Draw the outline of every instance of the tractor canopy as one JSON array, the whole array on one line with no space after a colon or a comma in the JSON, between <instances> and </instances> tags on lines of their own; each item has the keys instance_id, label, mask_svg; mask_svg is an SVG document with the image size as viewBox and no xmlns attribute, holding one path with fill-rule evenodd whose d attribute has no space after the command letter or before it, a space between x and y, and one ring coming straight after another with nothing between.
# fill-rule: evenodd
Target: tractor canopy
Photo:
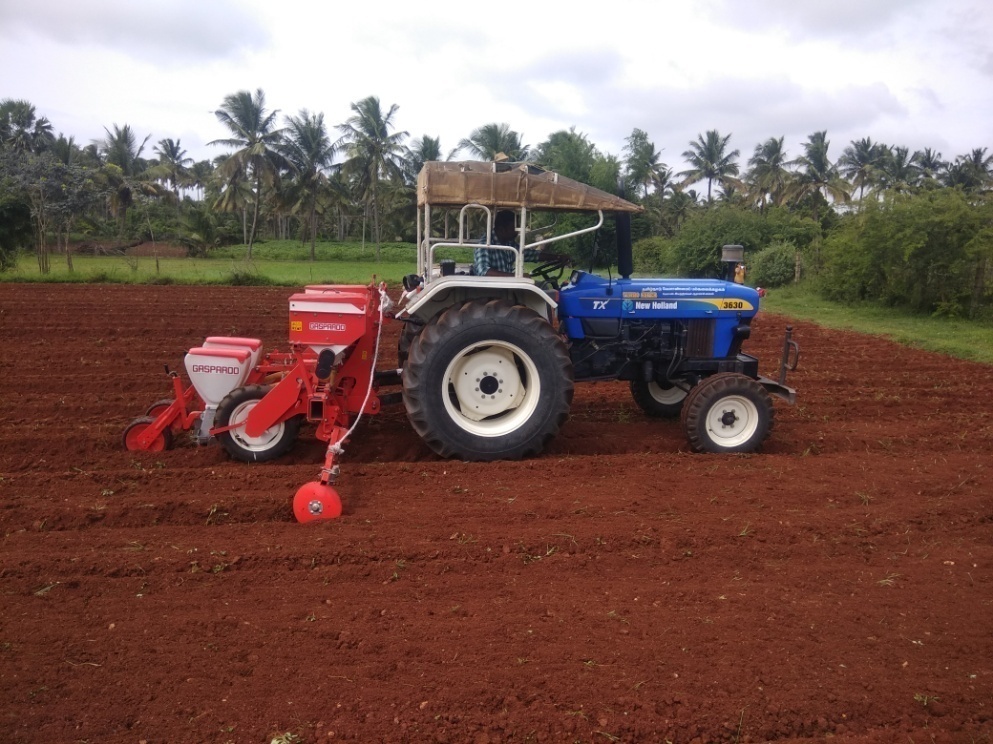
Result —
<instances>
[{"instance_id":1,"label":"tractor canopy","mask_svg":"<svg viewBox=\"0 0 993 744\"><path fill-rule=\"evenodd\" d=\"M643 208L614 195L528 163L506 162L447 162L429 161L424 164L417 178L417 207L428 205L458 207L470 204L479 204L499 208L525 208L530 210L578 211L625 213L641 213Z\"/></svg>"}]
</instances>

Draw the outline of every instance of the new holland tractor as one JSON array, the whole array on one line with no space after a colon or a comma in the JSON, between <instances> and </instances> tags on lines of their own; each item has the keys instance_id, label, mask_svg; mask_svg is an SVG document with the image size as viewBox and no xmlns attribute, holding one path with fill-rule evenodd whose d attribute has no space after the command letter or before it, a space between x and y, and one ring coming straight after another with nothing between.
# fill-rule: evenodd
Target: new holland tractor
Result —
<instances>
[{"instance_id":1,"label":"new holland tractor","mask_svg":"<svg viewBox=\"0 0 993 744\"><path fill-rule=\"evenodd\" d=\"M294 499L294 515L302 522L334 518L342 512L335 485L344 444L363 415L377 413L384 404L402 401L413 429L438 456L474 461L523 458L538 455L567 419L576 381L627 380L634 400L649 416L679 418L691 449L698 452L733 453L757 451L768 436L774 420L773 396L793 404L796 392L785 384L786 371L796 367L800 350L787 328L777 380L760 376L757 359L741 351L759 307L759 291L727 280L730 267L741 259L740 247L724 247L724 279L634 278L629 219L642 208L623 199L523 162L428 162L417 178L417 269L407 277L396 307L383 286L315 285L290 297L289 351L265 353L257 339L212 336L186 355L189 387L173 372L173 398L158 402L125 430L127 449L164 449L178 432L191 431L198 443L220 442L232 457L246 461L272 460L289 450L304 421L316 424L316 436L329 444L319 479L300 487ZM558 255L525 271L525 255L602 229L608 215L615 219L617 277L575 270L564 276L570 261ZM460 264L449 255L471 258L477 250L507 251L514 270L507 276L474 276L471 263ZM379 370L381 331L384 322L402 322L396 365ZM496 214L509 209L516 215L513 244L497 244L493 231ZM563 233L554 226L563 213L586 215L584 225Z\"/></svg>"}]
</instances>

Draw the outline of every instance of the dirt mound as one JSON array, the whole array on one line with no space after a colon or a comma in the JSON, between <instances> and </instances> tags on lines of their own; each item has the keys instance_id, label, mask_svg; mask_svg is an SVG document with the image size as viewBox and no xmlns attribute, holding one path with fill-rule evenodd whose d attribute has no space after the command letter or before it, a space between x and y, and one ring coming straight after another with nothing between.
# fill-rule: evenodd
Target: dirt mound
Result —
<instances>
[{"instance_id":1,"label":"dirt mound","mask_svg":"<svg viewBox=\"0 0 993 744\"><path fill-rule=\"evenodd\" d=\"M170 391L162 364L180 368L185 350L213 333L259 336L269 348L286 346L288 290L265 288L6 284L0 294L0 366L5 382L0 433L0 580L0 687L5 742L264 742L289 731L303 742L699 741L989 742L993 736L993 422L976 408L993 397L992 369L853 334L794 323L803 352L796 407L777 405L777 424L763 454L724 457L689 454L678 425L646 419L621 383L580 385L569 421L543 457L520 462L466 463L439 460L419 441L399 407L365 419L342 461L343 519L304 527L291 520L291 495L318 473L324 447L308 433L287 458L255 467L230 461L219 447L198 448L186 441L161 454L125 452L119 440L125 424ZM761 314L748 345L773 375L785 319Z\"/></svg>"}]
</instances>

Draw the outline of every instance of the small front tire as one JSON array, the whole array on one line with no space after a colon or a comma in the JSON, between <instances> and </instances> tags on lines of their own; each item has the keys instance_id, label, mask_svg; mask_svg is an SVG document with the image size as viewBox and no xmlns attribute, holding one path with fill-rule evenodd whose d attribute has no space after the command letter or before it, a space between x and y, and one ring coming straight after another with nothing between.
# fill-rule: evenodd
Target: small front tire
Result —
<instances>
[{"instance_id":1,"label":"small front tire","mask_svg":"<svg viewBox=\"0 0 993 744\"><path fill-rule=\"evenodd\" d=\"M756 451L761 447L772 429L774 418L774 409L771 397L762 385L747 376L736 374L720 374L704 380L695 389L687 402L683 415L683 427L691 448L697 452L722 453L747 453Z\"/></svg>"}]
</instances>

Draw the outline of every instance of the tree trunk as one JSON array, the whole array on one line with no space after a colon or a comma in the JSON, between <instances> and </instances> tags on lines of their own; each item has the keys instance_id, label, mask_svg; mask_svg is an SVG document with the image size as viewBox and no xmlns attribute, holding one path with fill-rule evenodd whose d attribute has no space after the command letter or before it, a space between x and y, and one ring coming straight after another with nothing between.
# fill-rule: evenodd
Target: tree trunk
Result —
<instances>
[{"instance_id":1,"label":"tree trunk","mask_svg":"<svg viewBox=\"0 0 993 744\"><path fill-rule=\"evenodd\" d=\"M988 258L984 256L978 259L970 306L969 318L973 318L977 317L981 308L985 294L987 274Z\"/></svg>"},{"instance_id":2,"label":"tree trunk","mask_svg":"<svg viewBox=\"0 0 993 744\"><path fill-rule=\"evenodd\" d=\"M380 261L380 232L378 206L377 192L376 185L377 181L375 178L372 183L372 198L373 220L373 236L375 243L375 259L377 263Z\"/></svg>"},{"instance_id":3,"label":"tree trunk","mask_svg":"<svg viewBox=\"0 0 993 744\"><path fill-rule=\"evenodd\" d=\"M261 191L261 178L257 176L256 183L256 191L254 203L253 216L248 242L247 259L251 261L253 245L256 234L259 211L260 211Z\"/></svg>"},{"instance_id":4,"label":"tree trunk","mask_svg":"<svg viewBox=\"0 0 993 744\"><path fill-rule=\"evenodd\" d=\"M317 230L316 217L316 192L312 197L312 201L310 213L311 240L310 257L311 262L316 261L316 234Z\"/></svg>"}]
</instances>

